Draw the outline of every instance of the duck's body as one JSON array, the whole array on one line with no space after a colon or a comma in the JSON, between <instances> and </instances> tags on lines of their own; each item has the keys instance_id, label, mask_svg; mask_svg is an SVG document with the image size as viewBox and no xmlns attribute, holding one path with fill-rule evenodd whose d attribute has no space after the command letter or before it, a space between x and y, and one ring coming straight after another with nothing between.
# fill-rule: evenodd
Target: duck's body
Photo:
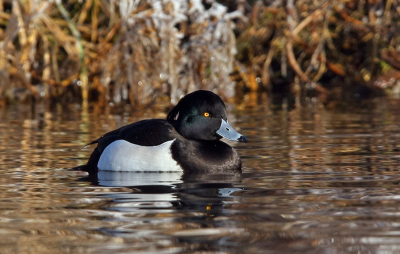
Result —
<instances>
[{"instance_id":1,"label":"duck's body","mask_svg":"<svg viewBox=\"0 0 400 254\"><path fill-rule=\"evenodd\" d=\"M98 170L115 171L174 171L195 172L204 171L214 172L230 170L241 170L240 158L236 151L226 143L220 141L221 137L239 141L248 141L245 137L235 131L227 122L225 105L220 97L211 92L200 90L185 96L168 115L167 120L159 119L145 120L130 124L108 133L90 144L98 143L87 164L81 168L91 175L97 174Z\"/></svg>"}]
</instances>

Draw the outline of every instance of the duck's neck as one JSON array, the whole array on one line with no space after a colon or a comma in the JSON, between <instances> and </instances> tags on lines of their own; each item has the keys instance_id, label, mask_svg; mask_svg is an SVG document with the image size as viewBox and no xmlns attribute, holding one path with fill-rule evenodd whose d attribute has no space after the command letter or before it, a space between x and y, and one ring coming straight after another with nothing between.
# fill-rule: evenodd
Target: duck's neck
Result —
<instances>
[{"instance_id":1,"label":"duck's neck","mask_svg":"<svg viewBox=\"0 0 400 254\"><path fill-rule=\"evenodd\" d=\"M240 157L234 149L225 143L219 140L207 141L197 141L193 140L177 139L171 147L172 156L180 165L185 171L208 171L219 172L234 170L240 171L241 167Z\"/></svg>"}]
</instances>

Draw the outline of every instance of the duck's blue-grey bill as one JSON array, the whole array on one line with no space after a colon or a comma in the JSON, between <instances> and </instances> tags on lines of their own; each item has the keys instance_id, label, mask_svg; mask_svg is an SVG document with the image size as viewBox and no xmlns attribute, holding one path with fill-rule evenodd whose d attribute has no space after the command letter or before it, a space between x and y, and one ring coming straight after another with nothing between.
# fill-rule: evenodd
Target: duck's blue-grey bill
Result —
<instances>
[{"instance_id":1,"label":"duck's blue-grey bill","mask_svg":"<svg viewBox=\"0 0 400 254\"><path fill-rule=\"evenodd\" d=\"M237 141L242 142L246 142L247 144L248 139L244 136L234 130L232 126L230 126L228 122L223 119L222 119L220 128L216 131L217 134L229 140Z\"/></svg>"}]
</instances>

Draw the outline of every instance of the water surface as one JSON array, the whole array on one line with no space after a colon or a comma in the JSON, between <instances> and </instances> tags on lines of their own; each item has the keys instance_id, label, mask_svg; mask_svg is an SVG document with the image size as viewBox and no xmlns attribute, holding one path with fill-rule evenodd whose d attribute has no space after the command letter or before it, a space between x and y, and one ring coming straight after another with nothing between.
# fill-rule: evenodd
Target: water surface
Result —
<instances>
[{"instance_id":1,"label":"water surface","mask_svg":"<svg viewBox=\"0 0 400 254\"><path fill-rule=\"evenodd\" d=\"M0 245L1 253L189 253L400 253L400 174L400 99L378 99L361 105L327 108L311 101L291 110L273 110L262 100L257 104L228 104L228 118L230 123L250 140L248 144L229 142L241 154L244 174L202 175L160 177L156 175L122 175L118 178L100 181L100 186L81 180L86 174L66 169L85 163L93 148L83 146L106 132L140 119L165 117L165 110L138 112L123 110L118 112L96 109L83 110L79 105L59 106L51 110L39 105L33 109L27 106L0 108Z\"/></svg>"}]
</instances>

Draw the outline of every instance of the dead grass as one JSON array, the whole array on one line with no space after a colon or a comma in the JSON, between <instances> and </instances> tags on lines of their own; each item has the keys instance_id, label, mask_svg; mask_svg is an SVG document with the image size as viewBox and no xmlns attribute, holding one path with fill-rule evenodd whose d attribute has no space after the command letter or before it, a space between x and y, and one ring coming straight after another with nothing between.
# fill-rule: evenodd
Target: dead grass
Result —
<instances>
[{"instance_id":1,"label":"dead grass","mask_svg":"<svg viewBox=\"0 0 400 254\"><path fill-rule=\"evenodd\" d=\"M270 89L271 82L277 77L291 79L301 85L314 82L317 91L328 92L320 83L326 73L368 81L382 72L387 63L397 67L397 60L386 57L397 53L384 54L385 62L381 58L381 52L395 52L399 50L400 37L397 31L400 26L399 0L379 1L285 1L274 1L270 3L237 1L230 8L238 11L231 11L216 1L197 1L95 0L80 1L40 0L0 0L0 104L27 100L31 98L66 102L96 100L106 103L118 103L126 101L135 106L152 104L161 96L169 96L171 103L176 103L181 96L196 89L210 89L225 97L232 97L237 90L249 89L255 91ZM233 1L224 1L229 5Z\"/></svg>"}]
</instances>

